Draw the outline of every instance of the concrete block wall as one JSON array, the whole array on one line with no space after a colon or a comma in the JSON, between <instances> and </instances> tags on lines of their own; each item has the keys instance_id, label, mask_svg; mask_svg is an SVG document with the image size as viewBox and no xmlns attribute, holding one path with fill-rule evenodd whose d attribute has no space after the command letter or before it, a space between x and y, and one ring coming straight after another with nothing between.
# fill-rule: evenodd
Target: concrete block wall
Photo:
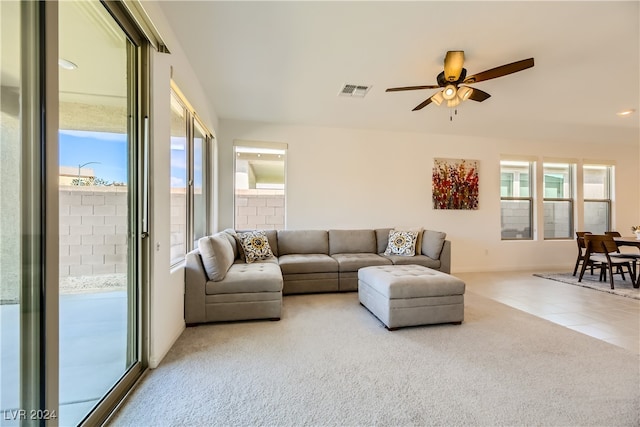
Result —
<instances>
[{"instance_id":1,"label":"concrete block wall","mask_svg":"<svg viewBox=\"0 0 640 427\"><path fill-rule=\"evenodd\" d=\"M237 189L236 194L235 217L235 229L285 229L285 199L284 190L245 189L243 190Z\"/></svg>"},{"instance_id":2,"label":"concrete block wall","mask_svg":"<svg viewBox=\"0 0 640 427\"><path fill-rule=\"evenodd\" d=\"M501 201L502 238L523 238L531 237L530 222L530 212L528 203L521 201Z\"/></svg>"},{"instance_id":3,"label":"concrete block wall","mask_svg":"<svg viewBox=\"0 0 640 427\"><path fill-rule=\"evenodd\" d=\"M170 213L171 217L170 228L170 253L171 265L183 259L187 251L187 229L186 218L187 214L186 201L186 190L183 188L171 188L171 209Z\"/></svg>"},{"instance_id":4,"label":"concrete block wall","mask_svg":"<svg viewBox=\"0 0 640 427\"><path fill-rule=\"evenodd\" d=\"M88 187L74 186L60 186L60 211L60 277L123 273L127 273L128 231L128 188L123 186L92 186Z\"/></svg>"},{"instance_id":5,"label":"concrete block wall","mask_svg":"<svg viewBox=\"0 0 640 427\"><path fill-rule=\"evenodd\" d=\"M544 202L544 238L572 238L573 232L570 228L570 216L569 203L565 202Z\"/></svg>"}]
</instances>

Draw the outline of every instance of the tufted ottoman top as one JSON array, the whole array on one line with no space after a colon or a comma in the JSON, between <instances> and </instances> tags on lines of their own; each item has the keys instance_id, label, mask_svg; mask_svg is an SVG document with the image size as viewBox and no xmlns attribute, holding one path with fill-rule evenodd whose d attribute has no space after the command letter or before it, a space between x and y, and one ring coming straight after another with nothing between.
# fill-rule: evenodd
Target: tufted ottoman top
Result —
<instances>
[{"instance_id":1,"label":"tufted ottoman top","mask_svg":"<svg viewBox=\"0 0 640 427\"><path fill-rule=\"evenodd\" d=\"M389 299L398 299L461 295L465 293L465 283L458 278L442 272L418 265L389 265L385 266L374 266L358 269L358 279Z\"/></svg>"}]
</instances>

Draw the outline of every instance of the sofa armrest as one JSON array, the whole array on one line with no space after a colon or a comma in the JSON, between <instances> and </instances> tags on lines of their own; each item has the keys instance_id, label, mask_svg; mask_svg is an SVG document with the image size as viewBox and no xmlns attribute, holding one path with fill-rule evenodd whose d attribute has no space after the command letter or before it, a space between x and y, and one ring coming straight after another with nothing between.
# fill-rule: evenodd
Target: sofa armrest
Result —
<instances>
[{"instance_id":1,"label":"sofa armrest","mask_svg":"<svg viewBox=\"0 0 640 427\"><path fill-rule=\"evenodd\" d=\"M443 246L440 256L440 263L441 261L440 271L449 274L451 273L451 241L445 239Z\"/></svg>"},{"instance_id":2,"label":"sofa armrest","mask_svg":"<svg viewBox=\"0 0 640 427\"><path fill-rule=\"evenodd\" d=\"M207 281L207 277L199 251L197 249L186 254L185 277L185 283L184 314L186 324L202 323L206 321L205 308L205 288Z\"/></svg>"}]
</instances>

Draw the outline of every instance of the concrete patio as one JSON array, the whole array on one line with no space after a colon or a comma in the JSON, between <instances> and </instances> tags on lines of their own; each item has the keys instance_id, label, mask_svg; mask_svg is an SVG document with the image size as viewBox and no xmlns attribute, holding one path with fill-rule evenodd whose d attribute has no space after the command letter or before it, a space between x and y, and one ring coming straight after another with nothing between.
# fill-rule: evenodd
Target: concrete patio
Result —
<instances>
[{"instance_id":1,"label":"concrete patio","mask_svg":"<svg viewBox=\"0 0 640 427\"><path fill-rule=\"evenodd\" d=\"M76 426L124 373L126 368L127 312L127 296L125 291L110 291L74 294L64 294L60 296L60 405L58 417L61 426ZM1 337L0 348L1 357L0 362L2 376L0 392L1 411L0 425L7 426L20 425L17 420L8 419L11 410L20 409L19 396L19 374L20 370L19 353L20 348L18 323L20 306L16 304L1 304L0 309Z\"/></svg>"}]
</instances>

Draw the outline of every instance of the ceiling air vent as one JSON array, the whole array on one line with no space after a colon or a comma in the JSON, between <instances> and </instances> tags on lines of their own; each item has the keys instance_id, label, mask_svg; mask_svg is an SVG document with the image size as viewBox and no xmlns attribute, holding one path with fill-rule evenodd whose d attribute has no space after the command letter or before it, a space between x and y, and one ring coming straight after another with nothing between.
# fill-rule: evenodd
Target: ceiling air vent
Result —
<instances>
[{"instance_id":1,"label":"ceiling air vent","mask_svg":"<svg viewBox=\"0 0 640 427\"><path fill-rule=\"evenodd\" d=\"M338 96L357 97L364 97L367 93L370 90L371 86L350 84L345 84L341 90Z\"/></svg>"}]
</instances>

